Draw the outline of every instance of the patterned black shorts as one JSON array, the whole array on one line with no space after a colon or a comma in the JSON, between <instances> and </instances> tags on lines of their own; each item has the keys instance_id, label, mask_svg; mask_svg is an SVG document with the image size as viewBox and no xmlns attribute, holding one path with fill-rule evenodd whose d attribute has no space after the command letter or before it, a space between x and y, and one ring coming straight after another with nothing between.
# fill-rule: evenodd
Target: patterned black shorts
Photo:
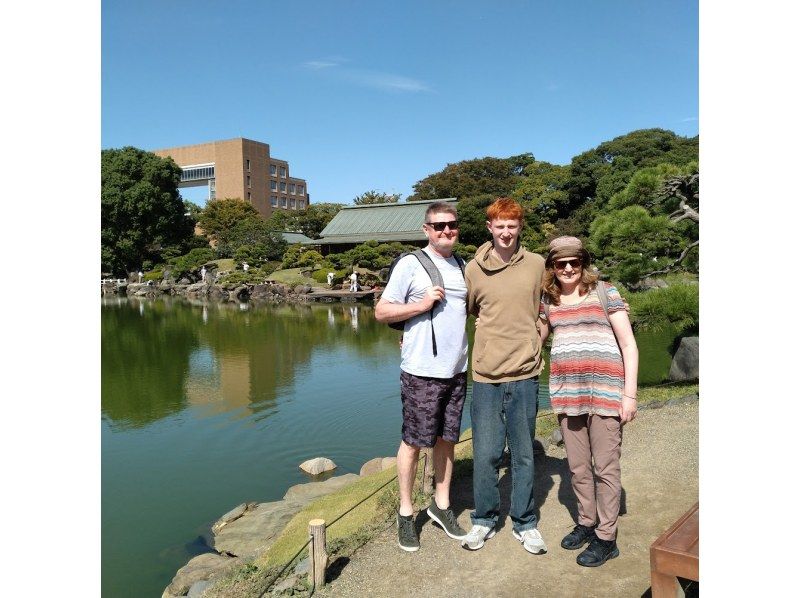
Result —
<instances>
[{"instance_id":1,"label":"patterned black shorts","mask_svg":"<svg viewBox=\"0 0 800 598\"><path fill-rule=\"evenodd\" d=\"M466 392L466 372L460 373L452 378L446 379L416 376L401 370L401 396L403 408L402 440L408 445L416 447L433 447L438 436L450 442L457 442L459 438L463 408Z\"/></svg>"}]
</instances>

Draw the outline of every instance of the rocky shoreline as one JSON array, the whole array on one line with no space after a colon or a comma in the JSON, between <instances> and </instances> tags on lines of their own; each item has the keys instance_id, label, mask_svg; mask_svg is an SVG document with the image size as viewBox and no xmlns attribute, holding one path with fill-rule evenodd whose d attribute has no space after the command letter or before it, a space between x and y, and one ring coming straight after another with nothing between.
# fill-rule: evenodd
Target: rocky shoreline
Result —
<instances>
[{"instance_id":1,"label":"rocky shoreline","mask_svg":"<svg viewBox=\"0 0 800 598\"><path fill-rule=\"evenodd\" d=\"M176 598L184 596L201 596L232 569L246 565L261 556L275 541L292 518L307 505L319 498L336 492L364 476L372 475L396 466L396 457L378 457L366 462L361 468L359 474L350 473L332 477L324 481L299 484L289 487L282 500L264 503L251 502L240 504L225 514L211 526L208 543L209 551L194 557L177 571L173 579L162 594L162 598ZM298 563L287 577L271 588L270 595L292 594L301 577L308 572L308 558ZM691 394L679 398L643 404L639 410L653 410L675 405L698 402L699 394ZM540 452L546 452L546 445L563 446L563 441L560 430L556 429L546 438L535 438L535 444Z\"/></svg>"},{"instance_id":2,"label":"rocky shoreline","mask_svg":"<svg viewBox=\"0 0 800 598\"><path fill-rule=\"evenodd\" d=\"M315 302L326 303L339 301L346 302L362 301L372 304L381 289L366 287L354 294L345 291L322 289L308 285L297 285L293 286L274 282L266 282L262 284L242 284L232 288L209 282L200 282L188 283L163 280L159 283L109 282L101 284L101 294L146 298L155 298L163 296L174 296L194 300L204 300L220 302L289 303L304 303Z\"/></svg>"},{"instance_id":3,"label":"rocky shoreline","mask_svg":"<svg viewBox=\"0 0 800 598\"><path fill-rule=\"evenodd\" d=\"M314 500L335 492L365 476L380 472L395 466L396 459L392 457L378 457L366 462L361 468L359 474L351 473L332 477L324 481L310 482L291 486L281 500L263 503L251 502L240 504L222 516L209 529L206 542L210 551L194 557L177 571L173 579L162 594L162 598L175 598L183 596L200 596L231 569L242 566L254 560L266 552L294 516ZM296 575L302 573L307 564L303 560L295 568Z\"/></svg>"}]
</instances>

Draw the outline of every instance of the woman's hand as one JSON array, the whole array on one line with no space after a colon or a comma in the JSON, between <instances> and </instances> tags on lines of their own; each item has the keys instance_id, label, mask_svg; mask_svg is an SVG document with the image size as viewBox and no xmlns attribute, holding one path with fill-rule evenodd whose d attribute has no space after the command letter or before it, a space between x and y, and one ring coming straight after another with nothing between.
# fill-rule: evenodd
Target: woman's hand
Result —
<instances>
[{"instance_id":1,"label":"woman's hand","mask_svg":"<svg viewBox=\"0 0 800 598\"><path fill-rule=\"evenodd\" d=\"M637 412L637 401L636 399L623 394L621 404L619 409L620 419L622 424L632 421L635 417Z\"/></svg>"}]
</instances>

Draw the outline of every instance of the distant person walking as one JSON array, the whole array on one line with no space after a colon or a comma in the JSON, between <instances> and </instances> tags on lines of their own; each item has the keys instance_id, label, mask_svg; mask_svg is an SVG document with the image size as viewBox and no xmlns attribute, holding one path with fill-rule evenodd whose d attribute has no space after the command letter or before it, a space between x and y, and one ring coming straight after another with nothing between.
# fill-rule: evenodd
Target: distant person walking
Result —
<instances>
[{"instance_id":1,"label":"distant person walking","mask_svg":"<svg viewBox=\"0 0 800 598\"><path fill-rule=\"evenodd\" d=\"M142 271L138 271L138 282L141 283L143 279L143 273Z\"/></svg>"},{"instance_id":2,"label":"distant person walking","mask_svg":"<svg viewBox=\"0 0 800 598\"><path fill-rule=\"evenodd\" d=\"M638 350L624 302L614 286L600 281L590 267L590 256L577 237L562 236L551 241L543 283L543 300L539 310L543 324L540 330L542 343L553 330L549 384L551 404L560 424L570 470L572 487L578 501L578 521L574 529L562 539L561 547L575 551L589 541L589 546L577 556L577 564L594 568L619 555L616 539L622 486L620 464L623 425L635 419L637 407Z\"/></svg>"},{"instance_id":3,"label":"distant person walking","mask_svg":"<svg viewBox=\"0 0 800 598\"><path fill-rule=\"evenodd\" d=\"M200 269L201 279L204 283L206 279L206 274L207 272L205 266L202 266L201 271Z\"/></svg>"},{"instance_id":4,"label":"distant person walking","mask_svg":"<svg viewBox=\"0 0 800 598\"><path fill-rule=\"evenodd\" d=\"M352 292L357 292L358 290L358 281L357 283L358 277L357 272L354 270L350 276L350 284L349 291Z\"/></svg>"},{"instance_id":5,"label":"distant person walking","mask_svg":"<svg viewBox=\"0 0 800 598\"><path fill-rule=\"evenodd\" d=\"M334 272L328 272L327 275L327 283L329 287L332 287L335 274Z\"/></svg>"},{"instance_id":6,"label":"distant person walking","mask_svg":"<svg viewBox=\"0 0 800 598\"><path fill-rule=\"evenodd\" d=\"M249 269L249 265L247 262L243 262L242 267L244 272L247 272Z\"/></svg>"}]
</instances>

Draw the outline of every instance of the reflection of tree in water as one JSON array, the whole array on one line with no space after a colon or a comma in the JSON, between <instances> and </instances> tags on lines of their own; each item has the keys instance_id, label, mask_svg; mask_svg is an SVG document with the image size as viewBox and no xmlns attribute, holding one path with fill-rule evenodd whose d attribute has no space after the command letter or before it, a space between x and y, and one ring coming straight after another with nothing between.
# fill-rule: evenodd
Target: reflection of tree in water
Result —
<instances>
[{"instance_id":1,"label":"reflection of tree in water","mask_svg":"<svg viewBox=\"0 0 800 598\"><path fill-rule=\"evenodd\" d=\"M290 388L301 370L308 365L316 350L341 356L340 372L344 377L355 362L375 368L388 363L399 363L399 333L374 320L372 308L338 303L324 306L295 305L273 306L252 306L244 312L234 304L193 304L172 300L140 301L130 299L115 306L105 305L102 315L102 408L104 415L119 425L142 426L179 411L188 405L204 405L220 411L241 410L241 417L275 408L278 398ZM353 308L357 309L358 327L353 326Z\"/></svg>"},{"instance_id":2,"label":"reflection of tree in water","mask_svg":"<svg viewBox=\"0 0 800 598\"><path fill-rule=\"evenodd\" d=\"M114 307L108 306L103 309L101 321L101 407L103 415L119 426L140 427L181 410L184 404L184 382L191 352L198 346L196 317L188 310L174 309L161 302L146 302L140 316L139 303L133 301Z\"/></svg>"},{"instance_id":3,"label":"reflection of tree in water","mask_svg":"<svg viewBox=\"0 0 800 598\"><path fill-rule=\"evenodd\" d=\"M370 310L360 308L358 331L352 327L350 307L338 304L334 306L293 305L276 307L254 307L243 313L226 305L218 305L213 308L215 313L201 329L201 337L214 351L223 376L227 368L236 368L239 374L248 376L237 392L250 396L224 397L240 405L248 405L255 412L274 408L281 390L292 385L298 370L310 361L315 350L328 351L345 347L354 349L360 359L369 359L384 364L388 352L397 354L396 333L387 335L386 327L374 321ZM348 365L346 361L342 365L343 375Z\"/></svg>"}]
</instances>

